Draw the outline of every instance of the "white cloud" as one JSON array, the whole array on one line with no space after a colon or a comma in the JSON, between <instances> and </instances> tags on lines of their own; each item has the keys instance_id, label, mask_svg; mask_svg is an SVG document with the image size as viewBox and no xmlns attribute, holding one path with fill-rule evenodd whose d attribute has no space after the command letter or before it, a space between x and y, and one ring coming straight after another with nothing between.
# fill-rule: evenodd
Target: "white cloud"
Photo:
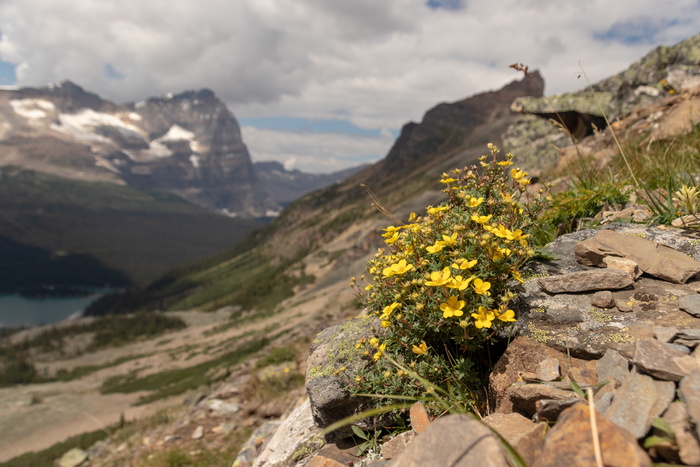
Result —
<instances>
[{"instance_id":1,"label":"white cloud","mask_svg":"<svg viewBox=\"0 0 700 467\"><path fill-rule=\"evenodd\" d=\"M378 137L374 137L328 133L295 133L283 131L267 130L252 127L244 126L241 129L243 138L247 145L256 149L250 154L254 162L272 160L282 162L287 169L298 169L305 172L314 173L326 173L335 171L369 162L375 162L386 154L394 140L393 135L385 133Z\"/></svg>"},{"instance_id":2,"label":"white cloud","mask_svg":"<svg viewBox=\"0 0 700 467\"><path fill-rule=\"evenodd\" d=\"M432 10L425 0L360 0L346 1L310 0L148 0L1 0L0 5L0 60L16 63L19 85L38 85L68 79L119 103L187 89L210 88L240 117L287 116L314 119L346 119L359 127L397 130L404 122L420 119L426 110L440 102L458 100L480 91L496 89L520 76L506 67L512 62L522 62L542 70L549 93L579 89L586 84L577 78L580 60L592 81L617 73L659 43L672 44L700 31L700 6L697 0L635 0L568 2L549 0L482 0L432 2L452 7ZM307 140L306 160L323 145L327 135L304 135L288 153L298 151ZM338 136L336 154L331 147L328 160L333 157L340 161L353 149L353 139ZM272 153L258 142L246 140L254 156Z\"/></svg>"}]
</instances>

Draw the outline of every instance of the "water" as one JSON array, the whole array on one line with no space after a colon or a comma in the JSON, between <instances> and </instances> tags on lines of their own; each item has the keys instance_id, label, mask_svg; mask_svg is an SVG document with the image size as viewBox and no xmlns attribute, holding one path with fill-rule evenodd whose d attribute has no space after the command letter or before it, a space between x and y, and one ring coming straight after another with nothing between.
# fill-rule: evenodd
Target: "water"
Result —
<instances>
[{"instance_id":1,"label":"water","mask_svg":"<svg viewBox=\"0 0 700 467\"><path fill-rule=\"evenodd\" d=\"M33 326L58 322L72 316L79 316L86 307L100 295L94 295L75 297L59 297L37 298L25 297L14 295L0 295L0 327L14 327L24 325Z\"/></svg>"}]
</instances>

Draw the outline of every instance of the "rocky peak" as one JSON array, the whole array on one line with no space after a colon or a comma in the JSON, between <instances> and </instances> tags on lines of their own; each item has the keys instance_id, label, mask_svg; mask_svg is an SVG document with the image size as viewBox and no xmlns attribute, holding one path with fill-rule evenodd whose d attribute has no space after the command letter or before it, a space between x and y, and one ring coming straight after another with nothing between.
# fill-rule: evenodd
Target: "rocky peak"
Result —
<instances>
[{"instance_id":1,"label":"rocky peak","mask_svg":"<svg viewBox=\"0 0 700 467\"><path fill-rule=\"evenodd\" d=\"M515 98L528 96L533 97L541 97L544 89L544 81L539 72L535 71L529 77L512 82L499 90L481 93L454 103L442 103L427 111L420 123L410 122L403 127L399 137L382 164L382 172L395 174L432 160L437 153L444 154L456 149L469 147L482 138L474 131L484 126L499 127L504 119L512 118L513 113L508 109ZM478 144L482 149L484 144Z\"/></svg>"}]
</instances>

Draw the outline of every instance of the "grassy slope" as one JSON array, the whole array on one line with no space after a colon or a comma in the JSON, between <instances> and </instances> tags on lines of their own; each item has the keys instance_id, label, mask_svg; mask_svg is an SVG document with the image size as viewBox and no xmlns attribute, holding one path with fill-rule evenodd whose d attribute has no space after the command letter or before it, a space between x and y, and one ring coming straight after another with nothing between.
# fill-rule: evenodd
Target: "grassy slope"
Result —
<instances>
[{"instance_id":1,"label":"grassy slope","mask_svg":"<svg viewBox=\"0 0 700 467\"><path fill-rule=\"evenodd\" d=\"M74 271L78 284L88 282L91 277L112 277L118 286L122 282L145 283L173 267L217 252L230 247L243 239L248 232L263 225L262 221L229 218L204 211L172 195L144 191L112 184L73 181L35 172L8 167L0 168L0 245L13 254L3 255L2 266L27 279L36 278L35 271L50 269L57 260L74 265L85 274ZM31 254L32 261L25 263L26 255L17 254L19 249Z\"/></svg>"}]
</instances>

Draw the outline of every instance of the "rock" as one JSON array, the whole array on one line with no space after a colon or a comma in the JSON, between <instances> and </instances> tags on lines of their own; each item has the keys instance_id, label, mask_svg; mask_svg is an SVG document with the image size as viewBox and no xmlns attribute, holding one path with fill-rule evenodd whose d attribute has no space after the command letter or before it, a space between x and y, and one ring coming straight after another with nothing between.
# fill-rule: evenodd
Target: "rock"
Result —
<instances>
[{"instance_id":1,"label":"rock","mask_svg":"<svg viewBox=\"0 0 700 467\"><path fill-rule=\"evenodd\" d=\"M607 256L603 258L603 262L607 268L612 269L620 270L629 273L631 277L635 280L641 276L642 272L637 263L629 259L616 257L612 256Z\"/></svg>"},{"instance_id":2,"label":"rock","mask_svg":"<svg viewBox=\"0 0 700 467\"><path fill-rule=\"evenodd\" d=\"M694 434L690 422L686 406L680 402L672 402L662 417L670 426L673 430L675 439L678 449L678 456L683 463L687 465L700 465L700 444Z\"/></svg>"},{"instance_id":3,"label":"rock","mask_svg":"<svg viewBox=\"0 0 700 467\"><path fill-rule=\"evenodd\" d=\"M601 270L591 270L576 272L560 275L546 277L538 279L538 284L548 292L553 294L579 292L610 289L621 289L630 286L634 281L628 273L612 269L605 269Z\"/></svg>"},{"instance_id":4,"label":"rock","mask_svg":"<svg viewBox=\"0 0 700 467\"><path fill-rule=\"evenodd\" d=\"M630 259L639 265L640 269L644 272L658 278L676 283L683 283L700 272L700 262L694 260L683 253L665 245L632 235L621 234L610 230L601 230L595 237L578 243L574 248L574 252L578 261L582 264L590 266L600 266L604 264L603 259L607 256L616 256Z\"/></svg>"},{"instance_id":5,"label":"rock","mask_svg":"<svg viewBox=\"0 0 700 467\"><path fill-rule=\"evenodd\" d=\"M668 381L655 381L650 376L632 373L615 392L614 400L606 413L607 418L618 426L624 428L637 438L641 438L647 434L654 419L660 416L675 396L675 383Z\"/></svg>"},{"instance_id":6,"label":"rock","mask_svg":"<svg viewBox=\"0 0 700 467\"><path fill-rule=\"evenodd\" d=\"M510 414L492 414L484 418L483 422L494 430L510 444L520 455L525 461L527 465L531 465L540 454L544 441L544 436L547 429L547 425L542 423L534 423L520 414L512 413Z\"/></svg>"},{"instance_id":7,"label":"rock","mask_svg":"<svg viewBox=\"0 0 700 467\"><path fill-rule=\"evenodd\" d=\"M60 460L58 462L59 467L77 467L83 464L88 460L88 456L87 452L79 448L72 448L61 456Z\"/></svg>"},{"instance_id":8,"label":"rock","mask_svg":"<svg viewBox=\"0 0 700 467\"><path fill-rule=\"evenodd\" d=\"M595 362L574 358L570 358L564 353L546 346L534 340L524 337L516 337L510 344L504 353L495 365L489 377L488 399L491 413L509 413L513 411L512 389L517 385L522 385L521 375L531 373L537 376L541 362L548 358L553 358L559 361L559 368L566 368L567 372L564 376L567 381L570 370L582 369L580 375L586 376L579 382L587 384L597 384L597 379L595 375ZM535 411L535 401L542 399L561 399L564 392L557 392L557 397L546 397L555 389L548 386L547 392L533 399L523 415L530 417ZM520 400L524 398L525 394L520 394ZM569 386L566 380L563 384ZM540 384L530 386L545 386Z\"/></svg>"},{"instance_id":9,"label":"rock","mask_svg":"<svg viewBox=\"0 0 700 467\"><path fill-rule=\"evenodd\" d=\"M382 444L381 449L381 454L384 459L392 459L399 456L404 450L408 443L414 439L416 435L414 431L410 430L397 436Z\"/></svg>"},{"instance_id":10,"label":"rock","mask_svg":"<svg viewBox=\"0 0 700 467\"><path fill-rule=\"evenodd\" d=\"M608 349L605 353L602 358L596 361L596 373L599 381L601 382L608 381L613 388L618 387L629 377L629 361L618 352L610 349Z\"/></svg>"},{"instance_id":11,"label":"rock","mask_svg":"<svg viewBox=\"0 0 700 467\"><path fill-rule=\"evenodd\" d=\"M653 334L655 338L659 341L664 343L668 343L672 342L679 330L677 327L654 326L653 330Z\"/></svg>"},{"instance_id":12,"label":"rock","mask_svg":"<svg viewBox=\"0 0 700 467\"><path fill-rule=\"evenodd\" d=\"M696 317L700 317L700 294L693 294L681 297L678 302L679 308L684 311Z\"/></svg>"},{"instance_id":13,"label":"rock","mask_svg":"<svg viewBox=\"0 0 700 467\"><path fill-rule=\"evenodd\" d=\"M536 415L532 419L537 422L541 421L550 422L555 422L563 411L575 404L580 402L580 399L576 398L570 398L566 399L560 399L556 400L548 399L542 399L535 402Z\"/></svg>"},{"instance_id":14,"label":"rock","mask_svg":"<svg viewBox=\"0 0 700 467\"><path fill-rule=\"evenodd\" d=\"M305 465L305 467L347 467L347 464L343 464L335 460L326 458L326 457L319 455L314 455Z\"/></svg>"},{"instance_id":15,"label":"rock","mask_svg":"<svg viewBox=\"0 0 700 467\"><path fill-rule=\"evenodd\" d=\"M645 339L636 341L635 346L635 351L632 363L647 373L659 379L670 381L679 381L686 373L678 366L674 360L676 358L685 357L686 353L672 348L667 344L662 343L655 339Z\"/></svg>"},{"instance_id":16,"label":"rock","mask_svg":"<svg viewBox=\"0 0 700 467\"><path fill-rule=\"evenodd\" d=\"M607 290L603 291L599 291L593 294L590 299L591 305L595 306L599 308L611 308L616 305L611 292Z\"/></svg>"},{"instance_id":17,"label":"rock","mask_svg":"<svg viewBox=\"0 0 700 467\"><path fill-rule=\"evenodd\" d=\"M191 437L193 440L197 440L202 438L204 434L204 428L202 425L198 425L200 426L197 426L193 432L192 431Z\"/></svg>"},{"instance_id":18,"label":"rock","mask_svg":"<svg viewBox=\"0 0 700 467\"><path fill-rule=\"evenodd\" d=\"M633 310L631 303L626 300L622 299L615 299L615 305L617 309L621 312L632 312Z\"/></svg>"},{"instance_id":19,"label":"rock","mask_svg":"<svg viewBox=\"0 0 700 467\"><path fill-rule=\"evenodd\" d=\"M509 401L509 405L512 407L512 411L523 415L530 418L537 412L536 406L536 402L543 399L550 400L569 400L578 398L573 391L567 391L550 386L546 384L514 384L506 390L506 397Z\"/></svg>"},{"instance_id":20,"label":"rock","mask_svg":"<svg viewBox=\"0 0 700 467\"><path fill-rule=\"evenodd\" d=\"M250 437L248 439L243 445L237 455L231 467L241 467L245 465L250 466L257 456L266 445L281 423L278 421L268 421L254 430Z\"/></svg>"},{"instance_id":21,"label":"rock","mask_svg":"<svg viewBox=\"0 0 700 467\"><path fill-rule=\"evenodd\" d=\"M694 370L680 381L678 390L679 398L685 405L687 407L688 413L695 427L695 431L696 437L700 439L700 370Z\"/></svg>"},{"instance_id":22,"label":"rock","mask_svg":"<svg viewBox=\"0 0 700 467\"><path fill-rule=\"evenodd\" d=\"M368 364L362 352L355 347L359 340L373 336L377 326L376 320L370 316L350 320L338 325L324 329L316 338L311 346L306 377L306 387L314 420L317 426L323 428L335 422L359 412L369 407L366 398L352 397L345 378L353 378L355 373ZM339 439L352 434L350 427L345 427L330 435L329 439ZM335 373L342 367L347 368L342 376ZM372 428L367 423L363 428Z\"/></svg>"},{"instance_id":23,"label":"rock","mask_svg":"<svg viewBox=\"0 0 700 467\"><path fill-rule=\"evenodd\" d=\"M234 403L226 402L220 399L207 399L202 405L211 411L213 415L218 416L229 416L234 414L238 412L242 407L238 404Z\"/></svg>"},{"instance_id":24,"label":"rock","mask_svg":"<svg viewBox=\"0 0 700 467\"><path fill-rule=\"evenodd\" d=\"M592 436L589 407L581 402L564 411L559 418L557 423L546 436L542 455L534 462L533 467L588 467L596 465ZM612 423L604 416L595 412L596 422L601 452L606 467L651 467L652 463L645 451L640 448L635 437L625 430Z\"/></svg>"},{"instance_id":25,"label":"rock","mask_svg":"<svg viewBox=\"0 0 700 467\"><path fill-rule=\"evenodd\" d=\"M627 289L610 291L618 308L602 309L590 306L590 293L576 293L551 295L540 289L536 278L526 280L523 289L510 305L516 312L518 318L515 324L515 332L573 356L590 359L601 358L607 349L633 353L633 343L639 339L653 338L653 329L657 326L685 329L700 329L700 319L689 315L678 307L678 298L690 294L696 294L694 282L675 285L644 275L637 280ZM589 230L564 235L545 247L545 251L555 255L557 259L537 261L528 265L528 270L537 275L577 271L576 267L586 267L576 262L572 248L586 238L592 238L598 232ZM696 245L678 231L650 227L642 228L628 225L612 224L606 228L627 233L622 237L637 238L637 234L661 241L682 251L700 258L700 245ZM623 313L619 310L631 310L633 313ZM651 301L646 299L650 297L656 297Z\"/></svg>"},{"instance_id":26,"label":"rock","mask_svg":"<svg viewBox=\"0 0 700 467\"><path fill-rule=\"evenodd\" d=\"M560 376L560 370L559 361L554 358L545 358L540 364L538 371L538 376L541 381L547 382L557 380Z\"/></svg>"},{"instance_id":27,"label":"rock","mask_svg":"<svg viewBox=\"0 0 700 467\"><path fill-rule=\"evenodd\" d=\"M395 467L469 467L477 465L484 467L506 467L510 466L500 441L496 435L484 424L464 414L444 416L430 424L426 431L414 439L399 456L394 459L389 465Z\"/></svg>"},{"instance_id":28,"label":"rock","mask_svg":"<svg viewBox=\"0 0 700 467\"><path fill-rule=\"evenodd\" d=\"M253 463L253 467L280 467L285 466L292 460L297 461L316 451L325 444L320 434L321 430L315 426L311 410L309 398L296 407L293 411L279 426L259 455Z\"/></svg>"},{"instance_id":29,"label":"rock","mask_svg":"<svg viewBox=\"0 0 700 467\"><path fill-rule=\"evenodd\" d=\"M414 432L418 434L422 433L426 430L430 423L430 419L428 415L424 405L419 401L413 404L410 408L410 416L411 426Z\"/></svg>"},{"instance_id":30,"label":"rock","mask_svg":"<svg viewBox=\"0 0 700 467\"><path fill-rule=\"evenodd\" d=\"M318 451L313 456L306 465L306 467L312 466L321 467L347 467L345 466L353 465L360 460L357 456L353 455L347 451L339 449L336 445L330 444L323 447Z\"/></svg>"}]
</instances>

